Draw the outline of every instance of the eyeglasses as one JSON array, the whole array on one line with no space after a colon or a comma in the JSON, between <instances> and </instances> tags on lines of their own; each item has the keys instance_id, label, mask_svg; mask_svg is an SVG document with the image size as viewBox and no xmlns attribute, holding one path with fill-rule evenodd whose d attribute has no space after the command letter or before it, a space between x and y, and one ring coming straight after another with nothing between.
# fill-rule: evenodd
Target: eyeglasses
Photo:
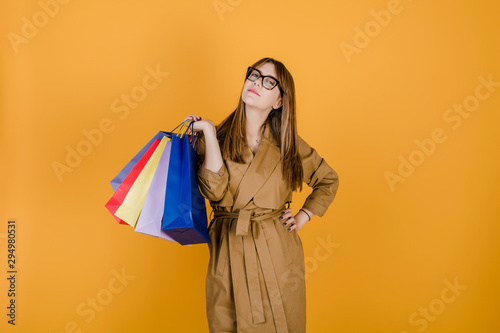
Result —
<instances>
[{"instance_id":1,"label":"eyeglasses","mask_svg":"<svg viewBox=\"0 0 500 333\"><path fill-rule=\"evenodd\" d=\"M260 78L262 78L262 85L265 89L270 90L271 90L276 87L279 83L279 81L275 78L271 76L262 75L262 73L257 69L252 67L248 67L247 71L246 78L247 79L253 82L254 82Z\"/></svg>"}]
</instances>

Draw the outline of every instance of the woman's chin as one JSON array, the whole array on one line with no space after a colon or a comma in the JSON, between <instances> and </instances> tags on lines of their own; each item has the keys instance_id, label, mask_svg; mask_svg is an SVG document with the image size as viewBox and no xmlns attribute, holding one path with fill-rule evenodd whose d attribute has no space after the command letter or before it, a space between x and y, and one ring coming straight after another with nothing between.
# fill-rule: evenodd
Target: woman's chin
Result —
<instances>
[{"instance_id":1,"label":"woman's chin","mask_svg":"<svg viewBox=\"0 0 500 333\"><path fill-rule=\"evenodd\" d=\"M262 107L261 103L259 103L260 101L256 100L256 98L260 97L255 95L255 97L253 96L242 96L242 100L246 106L248 106L254 108L261 109Z\"/></svg>"}]
</instances>

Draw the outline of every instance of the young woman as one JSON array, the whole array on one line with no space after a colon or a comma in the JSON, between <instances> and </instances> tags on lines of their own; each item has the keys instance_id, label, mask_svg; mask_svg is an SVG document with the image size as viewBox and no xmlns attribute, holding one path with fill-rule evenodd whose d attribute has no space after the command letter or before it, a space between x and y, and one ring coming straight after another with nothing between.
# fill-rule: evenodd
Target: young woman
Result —
<instances>
[{"instance_id":1,"label":"young woman","mask_svg":"<svg viewBox=\"0 0 500 333\"><path fill-rule=\"evenodd\" d=\"M306 326L305 269L302 242L297 232L315 215L322 216L333 201L338 188L338 175L317 152L297 134L294 83L291 75L282 63L271 58L263 58L248 68L238 106L222 123L215 127L213 123L196 115L185 117L195 121L193 127L195 131L201 131L197 152L197 174L200 191L210 202L214 215L209 226L210 242L210 258L206 280L207 315L210 332L276 332L280 333L305 332ZM293 191L302 190L303 181L313 188L302 208L294 215L289 207Z\"/></svg>"}]
</instances>

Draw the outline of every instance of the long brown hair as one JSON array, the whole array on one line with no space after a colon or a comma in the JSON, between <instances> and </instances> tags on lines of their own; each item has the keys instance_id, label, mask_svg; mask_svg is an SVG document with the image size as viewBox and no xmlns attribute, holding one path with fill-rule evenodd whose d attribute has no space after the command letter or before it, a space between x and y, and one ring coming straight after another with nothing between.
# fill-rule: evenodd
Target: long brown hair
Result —
<instances>
[{"instance_id":1,"label":"long brown hair","mask_svg":"<svg viewBox=\"0 0 500 333\"><path fill-rule=\"evenodd\" d=\"M280 148L280 152L282 163L282 173L290 189L294 191L298 188L302 191L303 175L303 169L301 159L299 155L298 138L296 119L295 88L293 79L291 75L284 65L279 61L272 58L263 58L253 64L254 68L268 62L274 64L281 94L282 100L282 105L280 108L271 110L266 121L262 126L261 131L267 121L270 125L270 130L275 140ZM221 150L221 153L224 159L229 159L237 163L244 163L243 152L248 146L246 138L245 127L246 118L245 115L245 106L240 94L238 105L234 111L216 127L217 131L217 136Z\"/></svg>"}]
</instances>

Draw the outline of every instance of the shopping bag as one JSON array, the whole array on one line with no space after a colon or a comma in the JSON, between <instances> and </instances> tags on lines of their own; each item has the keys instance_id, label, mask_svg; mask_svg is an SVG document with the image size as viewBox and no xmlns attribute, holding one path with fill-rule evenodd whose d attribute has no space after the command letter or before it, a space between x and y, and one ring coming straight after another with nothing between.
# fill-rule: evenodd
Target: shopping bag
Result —
<instances>
[{"instance_id":1,"label":"shopping bag","mask_svg":"<svg viewBox=\"0 0 500 333\"><path fill-rule=\"evenodd\" d=\"M197 135L193 133L192 126L193 122L190 122L191 134L188 135L189 130L180 135L172 135L171 151L167 179L164 208L162 223L162 228L167 234L178 242L183 245L189 244L210 243L210 239L207 228L208 223L207 218L205 200L201 194L198 187L195 166L195 151L193 146L197 141Z\"/></svg>"},{"instance_id":2,"label":"shopping bag","mask_svg":"<svg viewBox=\"0 0 500 333\"><path fill-rule=\"evenodd\" d=\"M166 142L171 139L164 136L139 175L132 185L124 200L115 213L115 216L119 217L123 221L136 228L137 221L145 200L158 164L164 150Z\"/></svg>"},{"instance_id":3,"label":"shopping bag","mask_svg":"<svg viewBox=\"0 0 500 333\"><path fill-rule=\"evenodd\" d=\"M166 146L160 159L147 194L145 201L135 228L135 231L140 233L165 239L169 241L176 242L174 239L169 236L166 232L161 229L162 218L164 209L165 194L171 149L171 139L166 142Z\"/></svg>"},{"instance_id":4,"label":"shopping bag","mask_svg":"<svg viewBox=\"0 0 500 333\"><path fill-rule=\"evenodd\" d=\"M114 191L116 191L123 181L138 162L144 155L153 144L157 140L161 140L164 136L169 134L168 132L160 131L136 154L132 160L127 163L127 164L111 182L111 185ZM175 128L177 129L180 125Z\"/></svg>"},{"instance_id":5,"label":"shopping bag","mask_svg":"<svg viewBox=\"0 0 500 333\"><path fill-rule=\"evenodd\" d=\"M160 140L155 140L145 153L134 166L122 182L108 202L105 205L105 206L120 224L127 224L126 222L122 221L119 217L115 216L115 213L124 200L132 185L137 178L159 144Z\"/></svg>"}]
</instances>

